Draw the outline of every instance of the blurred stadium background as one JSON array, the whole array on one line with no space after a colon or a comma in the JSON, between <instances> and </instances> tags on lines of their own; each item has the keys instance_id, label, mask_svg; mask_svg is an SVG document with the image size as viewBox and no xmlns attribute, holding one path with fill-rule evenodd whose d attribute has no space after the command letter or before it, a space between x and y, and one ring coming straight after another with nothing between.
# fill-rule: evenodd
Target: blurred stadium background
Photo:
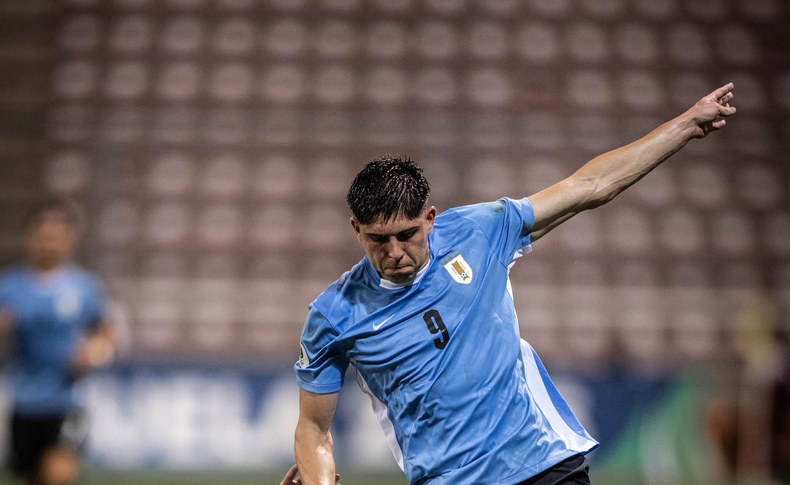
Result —
<instances>
[{"instance_id":1,"label":"blurred stadium background","mask_svg":"<svg viewBox=\"0 0 790 485\"><path fill-rule=\"evenodd\" d=\"M591 457L597 483L649 484L768 483L771 467L788 475L790 432L787 428L788 346L781 341L790 321L790 5L782 0L21 0L3 0L0 13L0 263L12 263L23 255L22 214L45 193L74 197L86 211L88 226L79 260L107 280L124 333L125 350L115 366L85 382L92 415L89 461L83 483L277 483L292 461L292 434L297 414L297 388L291 371L308 302L363 255L352 234L343 197L352 178L366 161L387 152L407 155L425 166L438 210L471 202L528 195L564 177L593 156L642 136L726 81L735 82L739 114L725 130L689 147L610 205L572 221L541 241L511 274L523 335L539 352L566 397L601 446ZM343 393L334 435L343 484L404 484L365 399L350 380Z\"/></svg>"}]
</instances>

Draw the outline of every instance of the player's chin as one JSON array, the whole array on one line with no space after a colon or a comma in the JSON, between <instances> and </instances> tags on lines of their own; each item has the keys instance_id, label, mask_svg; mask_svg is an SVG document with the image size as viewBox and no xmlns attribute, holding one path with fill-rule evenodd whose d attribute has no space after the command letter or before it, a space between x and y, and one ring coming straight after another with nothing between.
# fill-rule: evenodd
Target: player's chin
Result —
<instances>
[{"instance_id":1,"label":"player's chin","mask_svg":"<svg viewBox=\"0 0 790 485\"><path fill-rule=\"evenodd\" d=\"M401 283L410 280L415 274L413 266L403 266L405 267L386 268L383 273L392 281L396 283Z\"/></svg>"}]
</instances>

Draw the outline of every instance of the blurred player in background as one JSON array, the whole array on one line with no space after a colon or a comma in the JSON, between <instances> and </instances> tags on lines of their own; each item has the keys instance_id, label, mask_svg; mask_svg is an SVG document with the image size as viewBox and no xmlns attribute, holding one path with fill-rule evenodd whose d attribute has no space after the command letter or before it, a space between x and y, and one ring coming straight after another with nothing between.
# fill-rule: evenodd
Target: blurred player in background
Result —
<instances>
[{"instance_id":1,"label":"blurred player in background","mask_svg":"<svg viewBox=\"0 0 790 485\"><path fill-rule=\"evenodd\" d=\"M459 485L523 485L590 484L585 454L597 446L562 399L534 350L520 336L508 275L513 262L531 249L531 244L578 213L607 203L693 139L725 126L724 117L732 115L732 83L709 94L681 116L666 123L638 141L595 158L566 179L523 200L507 199L452 209L440 215L427 201L430 186L413 162L387 156L366 165L353 182L347 199L353 215L351 223L367 257L334 283L312 303L302 335L300 358L295 367L300 390L300 416L295 435L295 453L302 485L327 485L334 482L335 466L330 428L348 363L355 364L359 384L369 396L398 463L412 484Z\"/></svg>"},{"instance_id":2,"label":"blurred player in background","mask_svg":"<svg viewBox=\"0 0 790 485\"><path fill-rule=\"evenodd\" d=\"M28 485L68 485L78 476L80 457L87 431L84 412L75 394L75 385L80 377L108 363L113 357L116 339L114 326L108 322L104 289L96 277L70 262L79 240L80 216L78 211L69 201L51 200L45 202L32 213L27 224L27 239L28 261L4 272L0 277L0 330L12 339L12 371L11 468Z\"/></svg>"}]
</instances>

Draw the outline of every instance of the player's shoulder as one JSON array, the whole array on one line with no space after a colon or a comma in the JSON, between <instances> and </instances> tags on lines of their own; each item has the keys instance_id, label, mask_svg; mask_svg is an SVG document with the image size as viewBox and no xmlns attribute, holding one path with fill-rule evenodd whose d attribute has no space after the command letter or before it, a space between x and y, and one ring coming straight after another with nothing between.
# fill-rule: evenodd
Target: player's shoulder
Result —
<instances>
[{"instance_id":1,"label":"player's shoulder","mask_svg":"<svg viewBox=\"0 0 790 485\"><path fill-rule=\"evenodd\" d=\"M506 196L494 201L471 204L450 209L446 211L439 216L473 219L484 217L493 218L501 217L509 209L518 205L529 204L528 199L513 199Z\"/></svg>"},{"instance_id":2,"label":"player's shoulder","mask_svg":"<svg viewBox=\"0 0 790 485\"><path fill-rule=\"evenodd\" d=\"M482 230L491 223L497 220L501 219L507 207L508 199L503 198L496 201L490 202L479 203L452 208L438 215L436 221L436 226L441 233L449 229L455 236L465 229L472 231Z\"/></svg>"},{"instance_id":3,"label":"player's shoulder","mask_svg":"<svg viewBox=\"0 0 790 485\"><path fill-rule=\"evenodd\" d=\"M368 274L367 257L358 263L330 285L311 303L311 308L318 311L334 326L339 329L352 324L360 314L365 314L370 310L369 306L376 304L378 292L374 287Z\"/></svg>"},{"instance_id":4,"label":"player's shoulder","mask_svg":"<svg viewBox=\"0 0 790 485\"><path fill-rule=\"evenodd\" d=\"M21 280L25 278L28 272L27 268L21 264L15 264L11 266L4 269L0 272L0 286L5 286L11 284L16 284Z\"/></svg>"},{"instance_id":5,"label":"player's shoulder","mask_svg":"<svg viewBox=\"0 0 790 485\"><path fill-rule=\"evenodd\" d=\"M338 323L352 313L354 306L358 304L360 300L364 298L363 293L367 285L364 264L364 260L362 260L339 278L328 286L312 303L312 307L319 311L326 318L334 323Z\"/></svg>"}]
</instances>

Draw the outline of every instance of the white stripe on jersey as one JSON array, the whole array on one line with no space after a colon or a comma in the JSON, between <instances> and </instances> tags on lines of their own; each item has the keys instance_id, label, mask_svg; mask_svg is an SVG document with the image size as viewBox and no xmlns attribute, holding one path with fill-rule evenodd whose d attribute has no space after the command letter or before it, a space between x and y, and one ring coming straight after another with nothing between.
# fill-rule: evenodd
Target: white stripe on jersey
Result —
<instances>
[{"instance_id":1,"label":"white stripe on jersey","mask_svg":"<svg viewBox=\"0 0 790 485\"><path fill-rule=\"evenodd\" d=\"M548 421L550 426L561 439L565 442L568 449L580 452L589 451L597 443L578 434L570 428L566 422L560 415L550 397L535 360L532 347L525 340L521 339L521 348L527 385L534 401Z\"/></svg>"},{"instance_id":2,"label":"white stripe on jersey","mask_svg":"<svg viewBox=\"0 0 790 485\"><path fill-rule=\"evenodd\" d=\"M581 452L590 450L596 443L578 434L572 430L558 412L549 395L535 360L532 347L525 340L521 339L522 358L524 362L525 377L531 395L554 431L566 444L569 449ZM517 259L532 251L531 245L523 247L516 251L508 267L509 274ZM510 278L508 274L507 289L512 300L513 294Z\"/></svg>"},{"instance_id":3,"label":"white stripe on jersey","mask_svg":"<svg viewBox=\"0 0 790 485\"><path fill-rule=\"evenodd\" d=\"M377 398L371 391L369 387L357 370L357 381L362 391L370 397L373 410L385 436L399 467L404 471L404 462L402 452L396 437L394 427L388 416L386 405Z\"/></svg>"}]
</instances>

